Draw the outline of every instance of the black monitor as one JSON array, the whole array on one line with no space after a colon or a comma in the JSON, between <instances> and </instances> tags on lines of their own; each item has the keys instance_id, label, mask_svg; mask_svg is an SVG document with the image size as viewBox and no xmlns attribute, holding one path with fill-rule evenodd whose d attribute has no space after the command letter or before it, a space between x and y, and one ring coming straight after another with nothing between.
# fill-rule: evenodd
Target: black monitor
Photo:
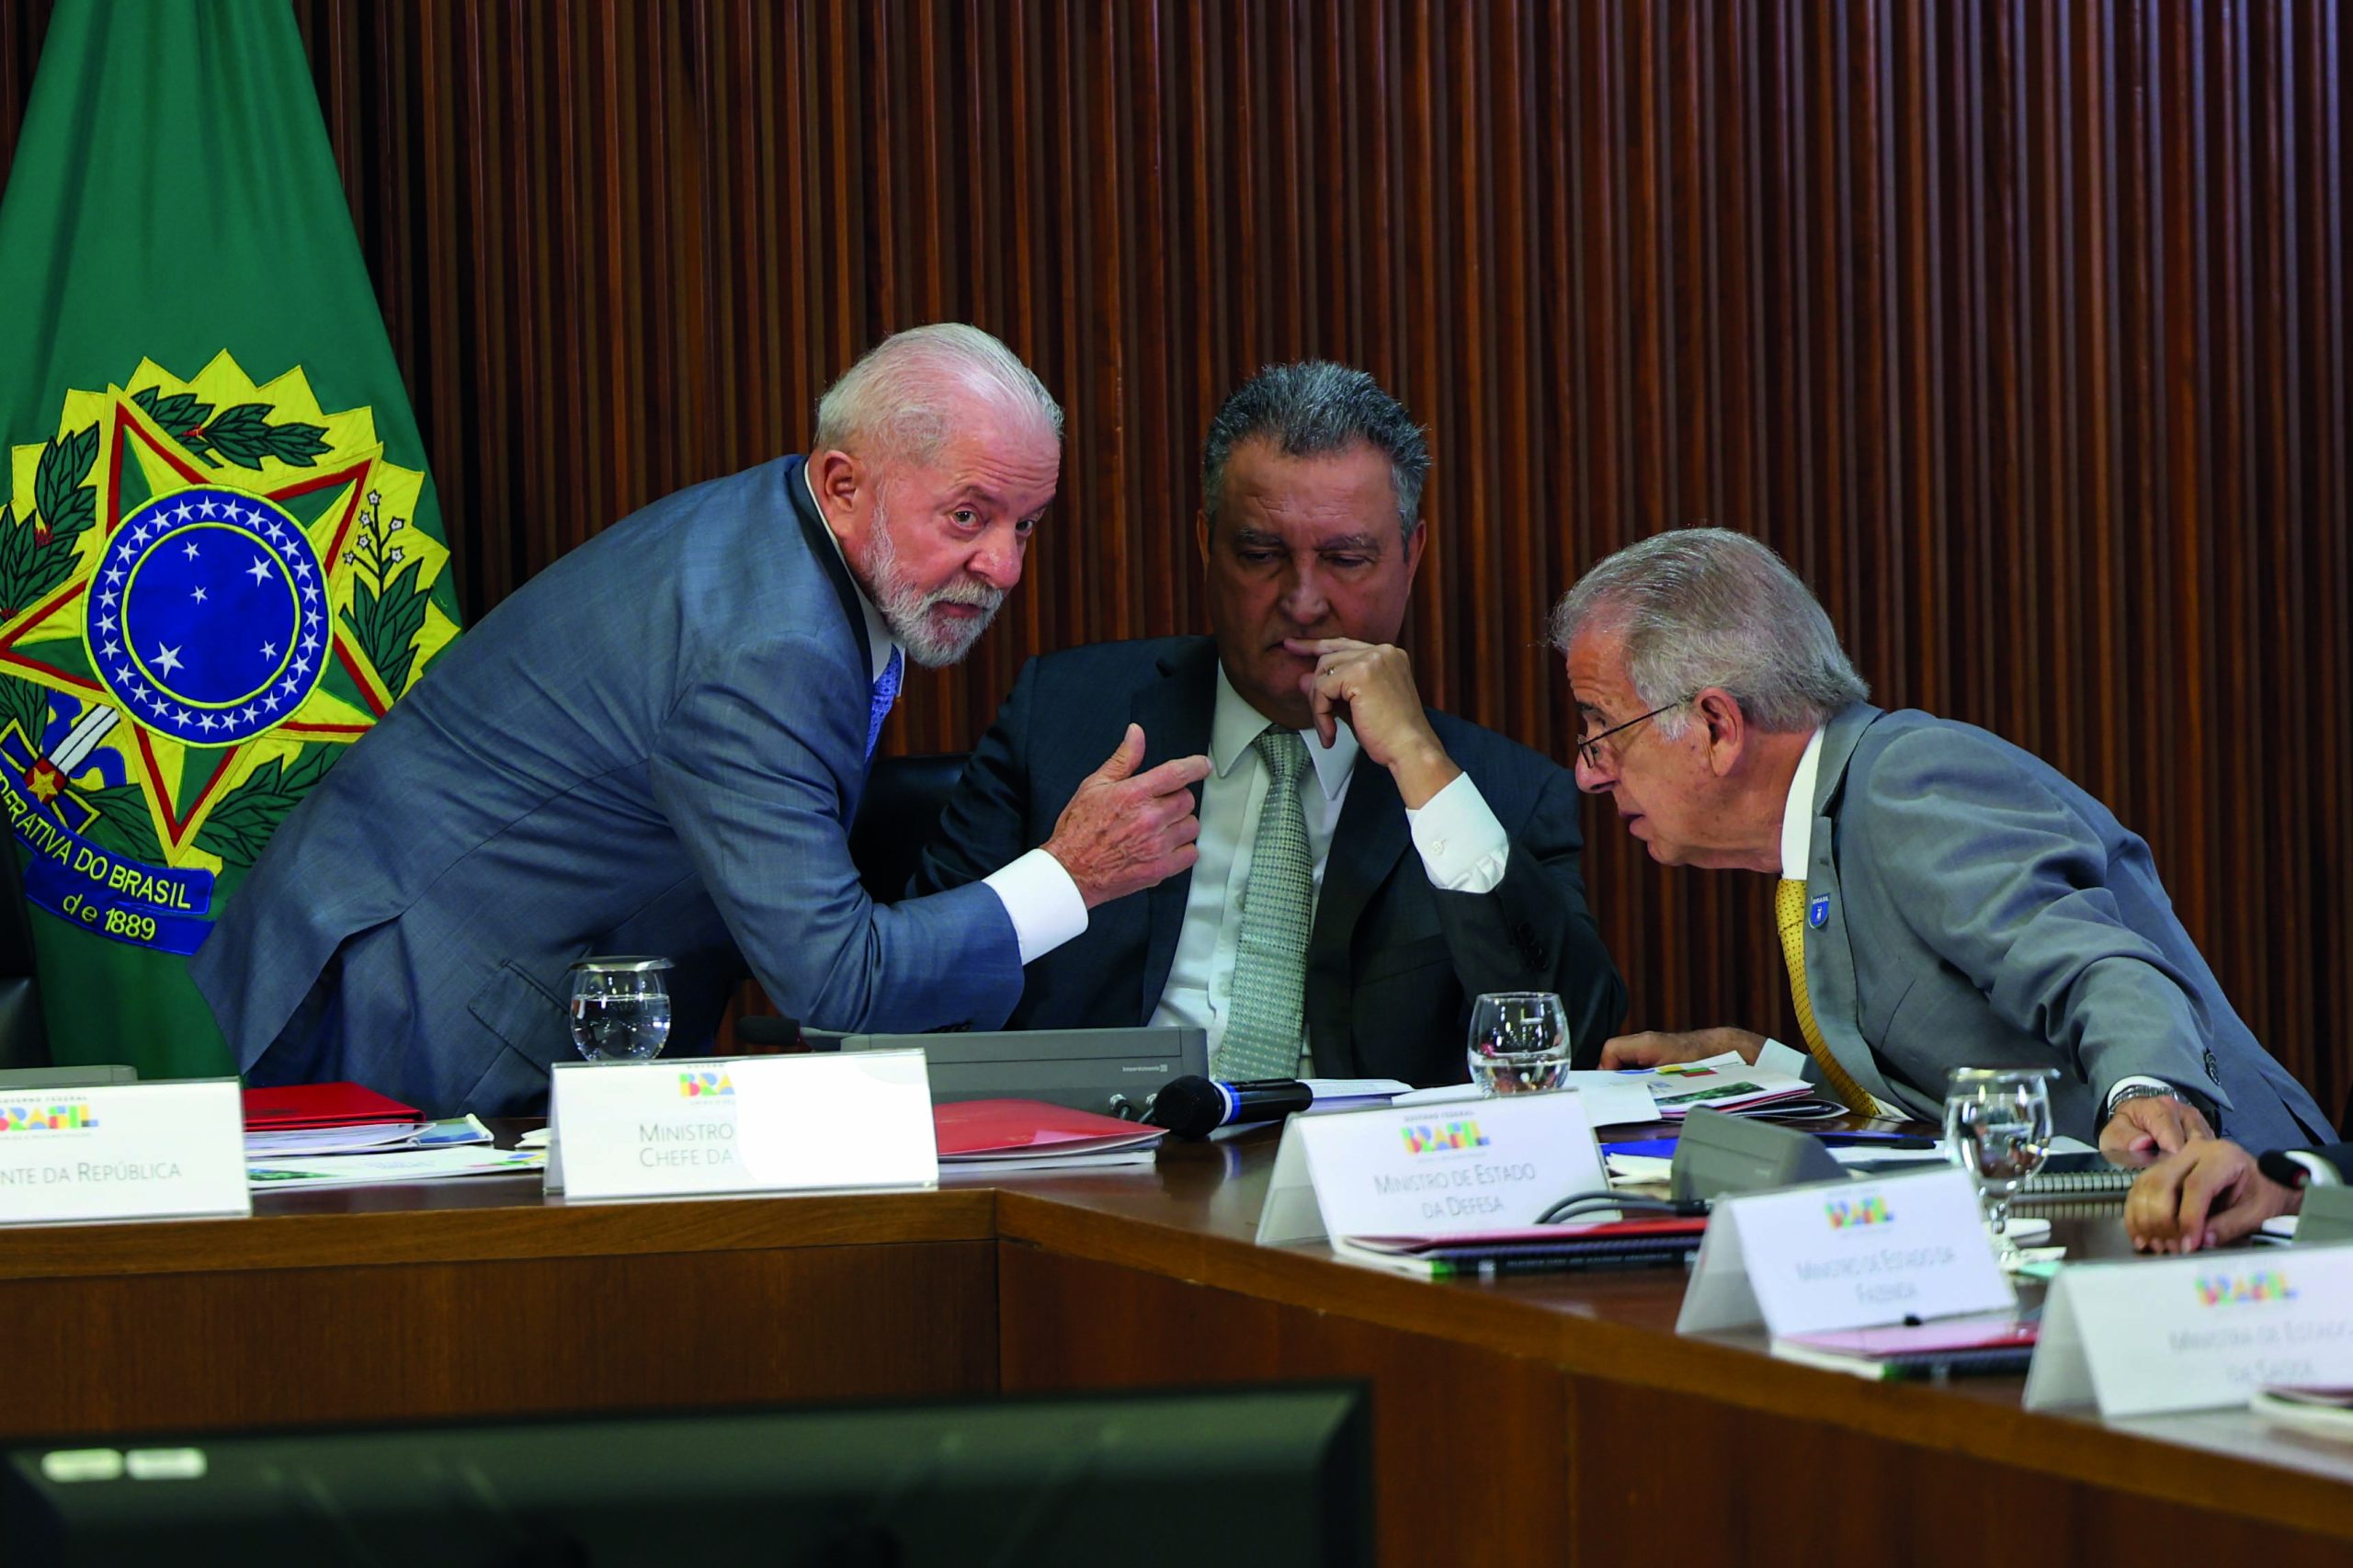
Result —
<instances>
[{"instance_id":1,"label":"black monitor","mask_svg":"<svg viewBox=\"0 0 2353 1568\"><path fill-rule=\"evenodd\" d=\"M818 1407L49 1444L11 1449L0 1479L11 1535L7 1562L41 1565L379 1564L404 1568L686 1568L747 1563L768 1568L927 1568L934 1564L1369 1565L1372 1561L1370 1426L1362 1387L1324 1385L880 1407Z\"/></svg>"}]
</instances>

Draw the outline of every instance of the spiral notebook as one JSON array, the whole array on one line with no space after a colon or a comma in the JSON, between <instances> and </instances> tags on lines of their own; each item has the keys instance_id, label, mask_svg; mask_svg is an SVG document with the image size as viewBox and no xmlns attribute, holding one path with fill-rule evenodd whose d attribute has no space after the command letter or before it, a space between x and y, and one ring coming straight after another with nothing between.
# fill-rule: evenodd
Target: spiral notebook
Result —
<instances>
[{"instance_id":1,"label":"spiral notebook","mask_svg":"<svg viewBox=\"0 0 2353 1568\"><path fill-rule=\"evenodd\" d=\"M2044 1199L2123 1198L2139 1173L2136 1168L2115 1165L2097 1153L2052 1154L2039 1172L2023 1184L2016 1197L2022 1202Z\"/></svg>"}]
</instances>

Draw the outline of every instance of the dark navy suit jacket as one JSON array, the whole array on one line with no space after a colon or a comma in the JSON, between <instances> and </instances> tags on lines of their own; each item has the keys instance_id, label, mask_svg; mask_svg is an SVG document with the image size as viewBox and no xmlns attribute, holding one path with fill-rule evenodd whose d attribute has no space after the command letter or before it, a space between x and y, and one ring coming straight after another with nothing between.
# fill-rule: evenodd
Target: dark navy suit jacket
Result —
<instances>
[{"instance_id":1,"label":"dark navy suit jacket","mask_svg":"<svg viewBox=\"0 0 2353 1568\"><path fill-rule=\"evenodd\" d=\"M1480 895L1433 889L1411 839L1404 805L1388 770L1359 759L1335 832L1307 952L1306 1024L1316 1073L1329 1076L1389 1076L1425 1085L1465 1080L1469 1001L1482 992L1541 989L1563 995L1580 1062L1589 1064L1623 1017L1626 992L1586 908L1581 874L1580 797L1570 774L1540 755L1466 722L1432 710L1430 719L1449 754L1471 777L1511 838L1506 874L1498 888ZM1030 660L972 760L925 855L914 886L918 893L965 885L1046 839L1080 783L1113 752L1131 720L1143 726L1148 747L1142 767L1208 750L1215 698L1216 647L1199 637L1087 645ZM1149 1021L1165 987L1188 897L1189 873L1094 910L1085 935L1033 962L1007 1028L1129 1027Z\"/></svg>"}]
</instances>

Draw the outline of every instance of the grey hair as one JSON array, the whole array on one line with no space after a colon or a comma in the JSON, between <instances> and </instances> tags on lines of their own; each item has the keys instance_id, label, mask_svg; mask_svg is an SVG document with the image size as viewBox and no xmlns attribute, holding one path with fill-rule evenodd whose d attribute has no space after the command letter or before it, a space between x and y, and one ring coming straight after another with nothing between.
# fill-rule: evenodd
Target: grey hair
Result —
<instances>
[{"instance_id":1,"label":"grey hair","mask_svg":"<svg viewBox=\"0 0 2353 1568\"><path fill-rule=\"evenodd\" d=\"M1234 449L1246 440L1264 437L1289 457L1312 457L1339 453L1363 442L1387 456L1402 531L1410 533L1415 525L1430 463L1426 436L1402 404L1364 371L1326 360L1266 366L1227 399L1210 423L1202 453L1203 511L1214 522L1220 510L1226 466Z\"/></svg>"},{"instance_id":2,"label":"grey hair","mask_svg":"<svg viewBox=\"0 0 2353 1568\"><path fill-rule=\"evenodd\" d=\"M1572 641L1589 627L1623 631L1629 678L1644 708L1664 707L1713 686L1731 693L1752 723L1771 733L1812 730L1841 709L1870 695L1819 601L1780 557L1761 541L1723 528L1699 528L1662 532L1618 551L1587 572L1561 600L1550 621L1552 644L1565 655ZM1657 722L1669 736L1680 732L1687 714L1663 714Z\"/></svg>"},{"instance_id":3,"label":"grey hair","mask_svg":"<svg viewBox=\"0 0 2353 1568\"><path fill-rule=\"evenodd\" d=\"M862 357L824 392L817 404L814 447L849 450L881 449L920 465L935 458L953 430L947 397L960 390L973 392L1017 414L1029 414L1046 423L1059 441L1063 430L1063 412L1036 375L1003 342L982 329L960 322L916 326L890 335Z\"/></svg>"}]
</instances>

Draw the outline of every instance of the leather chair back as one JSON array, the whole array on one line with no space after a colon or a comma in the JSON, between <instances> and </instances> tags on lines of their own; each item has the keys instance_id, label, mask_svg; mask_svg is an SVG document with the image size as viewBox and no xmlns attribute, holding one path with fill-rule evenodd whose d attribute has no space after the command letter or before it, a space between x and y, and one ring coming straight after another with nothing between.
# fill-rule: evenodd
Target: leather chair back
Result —
<instances>
[{"instance_id":1,"label":"leather chair back","mask_svg":"<svg viewBox=\"0 0 2353 1568\"><path fill-rule=\"evenodd\" d=\"M964 768L968 754L958 752L880 758L876 761L850 835L851 854L868 894L879 903L894 903L904 897L924 847Z\"/></svg>"},{"instance_id":2,"label":"leather chair back","mask_svg":"<svg viewBox=\"0 0 2353 1568\"><path fill-rule=\"evenodd\" d=\"M51 1061L38 997L29 916L24 902L16 846L12 842L0 848L0 1069L47 1067Z\"/></svg>"}]
</instances>

